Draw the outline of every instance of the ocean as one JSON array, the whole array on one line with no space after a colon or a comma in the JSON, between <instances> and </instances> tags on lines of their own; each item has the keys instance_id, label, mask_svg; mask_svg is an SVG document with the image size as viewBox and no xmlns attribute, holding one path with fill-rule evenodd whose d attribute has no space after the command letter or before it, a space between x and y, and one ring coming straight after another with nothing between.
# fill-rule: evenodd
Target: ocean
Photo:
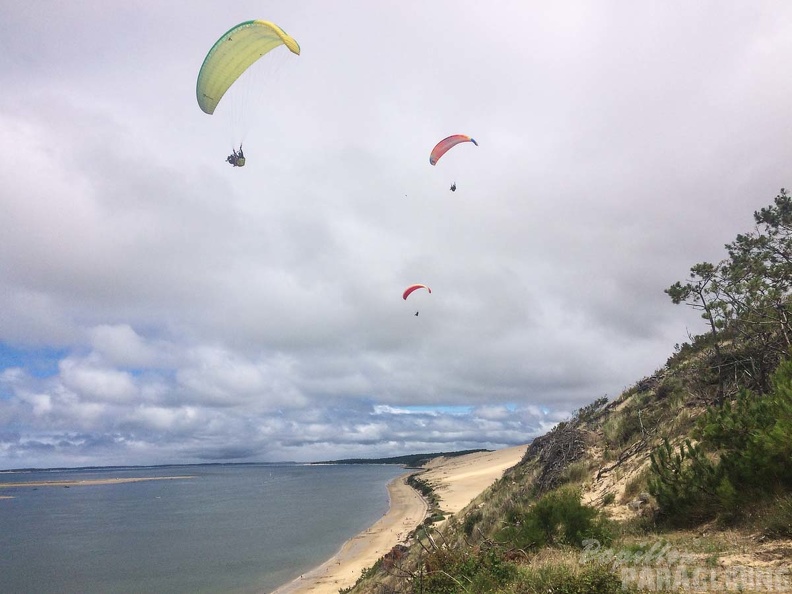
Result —
<instances>
[{"instance_id":1,"label":"ocean","mask_svg":"<svg viewBox=\"0 0 792 594\"><path fill-rule=\"evenodd\" d=\"M192 476L188 479L147 481L93 486L2 488L0 495L14 498L0 500L0 592L48 594L195 593L253 594L272 591L334 555L345 541L370 526L388 510L387 482L406 471L401 467L381 465L330 465L254 464L250 465L202 465L12 472L0 472L0 482L18 482L172 476Z\"/></svg>"}]
</instances>

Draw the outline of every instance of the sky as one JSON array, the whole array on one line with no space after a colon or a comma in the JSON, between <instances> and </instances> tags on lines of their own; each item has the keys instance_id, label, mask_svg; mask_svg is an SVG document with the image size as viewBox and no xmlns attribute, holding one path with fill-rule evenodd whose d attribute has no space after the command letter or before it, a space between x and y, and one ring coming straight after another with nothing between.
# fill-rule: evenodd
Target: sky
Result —
<instances>
[{"instance_id":1,"label":"sky","mask_svg":"<svg viewBox=\"0 0 792 594\"><path fill-rule=\"evenodd\" d=\"M673 304L663 289L686 277L692 264L725 258L724 244L753 227L753 214L792 183L792 4L781 1L421 1L93 1L0 3L0 468L219 462L309 461L524 445L597 397L611 397L662 367L676 345L707 329L694 310ZM253 18L274 21L301 44L299 57L282 47L261 59L208 116L196 105L196 77L208 49L231 26ZM428 158L434 143L451 134L469 134L479 143L455 146L433 168ZM233 169L224 159L243 140L247 166ZM402 300L403 289L415 282L431 287Z\"/></svg>"}]
</instances>

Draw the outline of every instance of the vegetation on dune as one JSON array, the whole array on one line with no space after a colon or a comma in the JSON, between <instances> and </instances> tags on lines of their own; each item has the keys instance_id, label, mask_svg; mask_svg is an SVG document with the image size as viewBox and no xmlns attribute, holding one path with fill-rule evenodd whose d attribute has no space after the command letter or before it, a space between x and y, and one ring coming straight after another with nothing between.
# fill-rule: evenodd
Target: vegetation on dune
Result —
<instances>
[{"instance_id":1,"label":"vegetation on dune","mask_svg":"<svg viewBox=\"0 0 792 594\"><path fill-rule=\"evenodd\" d=\"M784 361L773 376L773 390L763 395L747 390L740 391L734 400L717 407L711 407L701 416L693 433L695 444L688 438L675 450L667 440L651 454L652 477L649 489L660 505L661 519L672 524L693 525L716 517L725 522L742 519L757 503L792 492L792 362Z\"/></svg>"},{"instance_id":2,"label":"vegetation on dune","mask_svg":"<svg viewBox=\"0 0 792 594\"><path fill-rule=\"evenodd\" d=\"M680 346L661 369L623 392L615 401L599 398L530 444L523 459L465 509L438 525L428 521L415 532L408 546L398 545L364 573L351 594L498 594L619 592L733 589L747 591L792 590L788 561L792 556L792 332L792 199L783 189L770 206L754 213L754 228L726 245L727 258L717 264L701 263L692 267L689 278L665 290L674 303L687 304L701 311L708 331ZM415 488L437 501L433 489L414 474ZM702 583L700 579L713 579L721 571L732 581Z\"/></svg>"},{"instance_id":3,"label":"vegetation on dune","mask_svg":"<svg viewBox=\"0 0 792 594\"><path fill-rule=\"evenodd\" d=\"M432 484L428 481L422 478L418 472L407 477L407 484L419 492L428 504L428 513L422 525L426 526L445 519L445 515L440 508L440 502Z\"/></svg>"},{"instance_id":4,"label":"vegetation on dune","mask_svg":"<svg viewBox=\"0 0 792 594\"><path fill-rule=\"evenodd\" d=\"M431 460L440 457L445 457L449 458L461 456L474 453L491 451L484 449L472 449L466 450L447 452L412 454L380 458L358 458L334 460L314 463L315 464L386 464L403 465L409 468L420 468Z\"/></svg>"},{"instance_id":5,"label":"vegetation on dune","mask_svg":"<svg viewBox=\"0 0 792 594\"><path fill-rule=\"evenodd\" d=\"M691 267L689 280L685 283L677 282L665 291L675 303L685 303L700 310L709 327L709 333L691 346L706 355L707 366L698 368L703 382L717 384L716 403L721 404L741 388L754 390L761 394L770 390L773 371L782 359L789 356L789 350L792 345L792 318L789 301L792 284L792 198L783 188L772 205L754 213L755 229L741 235L725 246L729 257L716 264L704 262Z\"/></svg>"},{"instance_id":6,"label":"vegetation on dune","mask_svg":"<svg viewBox=\"0 0 792 594\"><path fill-rule=\"evenodd\" d=\"M575 488L563 487L548 493L537 500L514 505L503 518L503 527L495 533L495 542L506 543L513 548L522 551L557 545L581 546L584 540L593 538L607 545L611 539L611 532L607 521L596 508L582 504L580 491Z\"/></svg>"}]
</instances>

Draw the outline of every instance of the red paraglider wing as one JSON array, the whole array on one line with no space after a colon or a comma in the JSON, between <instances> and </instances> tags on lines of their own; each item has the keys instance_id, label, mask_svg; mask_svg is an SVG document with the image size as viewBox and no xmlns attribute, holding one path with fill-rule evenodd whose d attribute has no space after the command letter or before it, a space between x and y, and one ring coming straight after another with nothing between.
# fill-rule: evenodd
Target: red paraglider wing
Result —
<instances>
[{"instance_id":1,"label":"red paraglider wing","mask_svg":"<svg viewBox=\"0 0 792 594\"><path fill-rule=\"evenodd\" d=\"M408 287L405 290L403 294L403 299L406 300L411 293L418 289L425 288L430 293L432 292L430 288L425 285L421 284L416 284Z\"/></svg>"},{"instance_id":2,"label":"red paraglider wing","mask_svg":"<svg viewBox=\"0 0 792 594\"><path fill-rule=\"evenodd\" d=\"M440 141L433 149L430 154L430 164L434 166L443 155L450 149L458 144L465 142L471 142L475 145L478 146L477 142L469 136L459 134L450 136Z\"/></svg>"}]
</instances>

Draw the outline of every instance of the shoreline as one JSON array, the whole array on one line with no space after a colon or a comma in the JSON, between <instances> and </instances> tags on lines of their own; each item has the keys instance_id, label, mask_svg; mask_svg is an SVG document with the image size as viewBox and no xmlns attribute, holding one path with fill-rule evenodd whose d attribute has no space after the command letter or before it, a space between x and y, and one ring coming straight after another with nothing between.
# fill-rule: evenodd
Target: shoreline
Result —
<instances>
[{"instance_id":1,"label":"shoreline","mask_svg":"<svg viewBox=\"0 0 792 594\"><path fill-rule=\"evenodd\" d=\"M407 544L409 534L423 522L427 515L429 507L425 499L414 489L406 484L407 477L421 471L421 477L434 485L435 492L440 499L440 509L447 514L455 514L459 512L503 475L504 471L519 463L528 447L527 444L488 452L479 452L451 458L441 457L432 460L423 468L406 472L388 483L389 509L375 524L344 543L340 550L328 560L299 577L275 590L270 594L337 594L340 589L353 586L366 568L372 567L376 561L398 544Z\"/></svg>"},{"instance_id":2,"label":"shoreline","mask_svg":"<svg viewBox=\"0 0 792 594\"><path fill-rule=\"evenodd\" d=\"M406 478L417 471L413 470L405 473L391 480L387 486L389 497L389 507L383 516L369 528L346 541L335 555L317 567L273 591L272 594L337 594L340 588L347 588L355 584L365 568L373 566L375 562L397 544L406 542L411 531L420 524L426 516L428 505L421 495L406 483Z\"/></svg>"}]
</instances>

